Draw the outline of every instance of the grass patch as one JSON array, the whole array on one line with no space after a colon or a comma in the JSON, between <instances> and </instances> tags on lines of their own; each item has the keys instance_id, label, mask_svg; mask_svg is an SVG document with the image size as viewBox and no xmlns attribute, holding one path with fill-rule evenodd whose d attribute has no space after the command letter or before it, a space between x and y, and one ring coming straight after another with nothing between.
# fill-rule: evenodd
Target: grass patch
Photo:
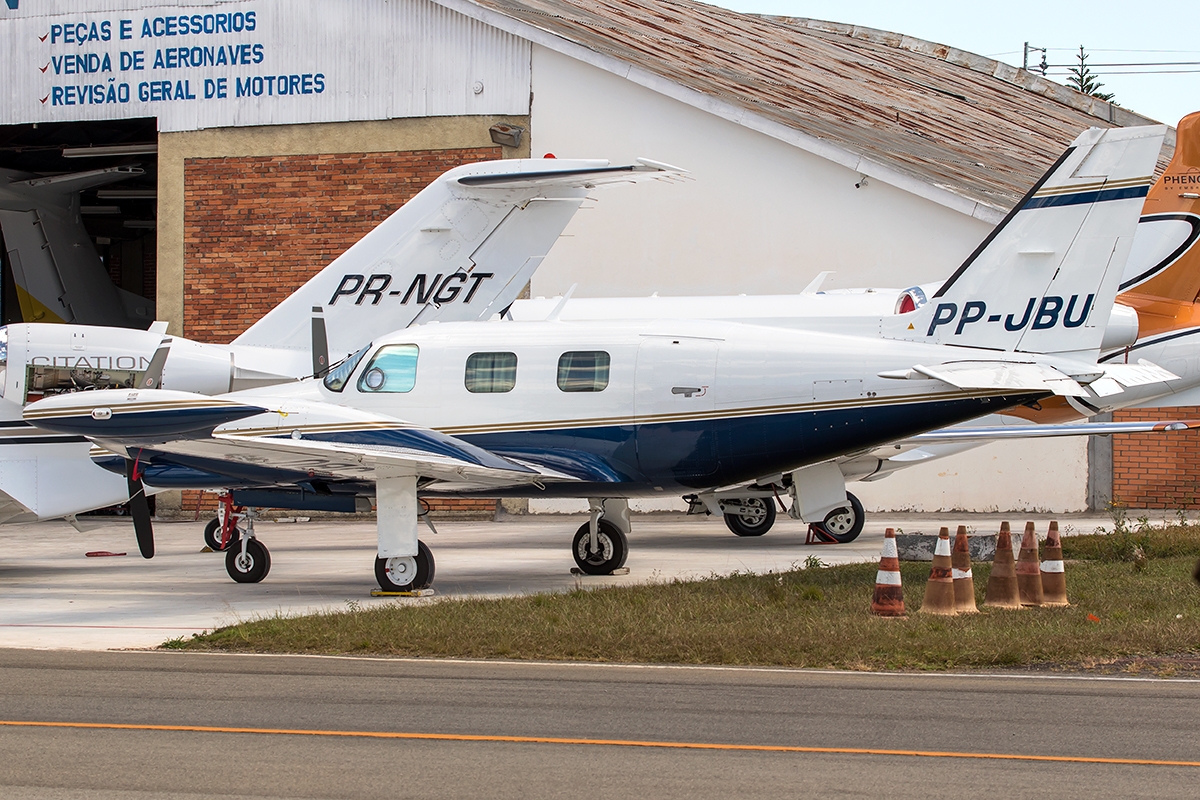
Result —
<instances>
[{"instance_id":1,"label":"grass patch","mask_svg":"<svg viewBox=\"0 0 1200 800\"><path fill-rule=\"evenodd\" d=\"M575 591L498 600L450 599L425 605L395 604L291 618L264 618L228 627L171 646L193 650L697 664L773 665L794 667L921 670L1056 665L1122 668L1167 656L1200 666L1200 591L1191 579L1194 557L1178 553L1132 563L1117 557L1111 545L1078 542L1095 537L1075 537L1072 554L1067 576L1072 607L1003 611L983 609L981 614L944 619L911 613L920 606L930 565L905 562L902 569L909 619L875 618L868 612L877 566L864 564L625 587ZM975 566L977 601L981 603L991 565ZM1156 534L1149 539L1150 551L1179 546L1157 541ZM1158 665L1149 669L1161 673L1176 667ZM1200 552L1200 536L1190 546Z\"/></svg>"}]
</instances>

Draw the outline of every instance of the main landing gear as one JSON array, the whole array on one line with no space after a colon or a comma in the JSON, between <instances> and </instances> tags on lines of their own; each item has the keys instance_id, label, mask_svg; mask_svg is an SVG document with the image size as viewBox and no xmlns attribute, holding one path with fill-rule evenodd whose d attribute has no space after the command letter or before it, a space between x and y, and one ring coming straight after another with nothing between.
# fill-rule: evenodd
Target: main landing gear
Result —
<instances>
[{"instance_id":1,"label":"main landing gear","mask_svg":"<svg viewBox=\"0 0 1200 800\"><path fill-rule=\"evenodd\" d=\"M865 524L865 511L859 499L851 493L847 493L847 499L850 504L848 508L836 509L828 514L822 523L812 523L810 527L814 536L819 539L840 543L847 543L855 540L862 531Z\"/></svg>"},{"instance_id":2,"label":"main landing gear","mask_svg":"<svg viewBox=\"0 0 1200 800\"><path fill-rule=\"evenodd\" d=\"M435 562L431 552L424 542L419 540L417 556L377 557L375 561L375 575L380 588L386 592L408 592L430 588L435 572Z\"/></svg>"},{"instance_id":3,"label":"main landing gear","mask_svg":"<svg viewBox=\"0 0 1200 800\"><path fill-rule=\"evenodd\" d=\"M777 517L777 506L780 487L778 483L769 485L753 485L737 489L689 495L684 498L689 504L688 514L720 514L729 530L739 537L757 537L766 534L773 526ZM788 493L793 499L790 509L784 509L790 517L810 522L810 537L825 543L847 543L856 539L865 527L865 513L862 503L851 493L845 492L846 505L834 508L816 521L801 515L793 484L788 487ZM839 482L836 488L839 494L843 491Z\"/></svg>"},{"instance_id":4,"label":"main landing gear","mask_svg":"<svg viewBox=\"0 0 1200 800\"><path fill-rule=\"evenodd\" d=\"M209 521L204 530L204 540L206 545L215 552L224 552L233 544L239 541L241 533L238 526L245 512L245 508L233 504L231 493L222 493L218 498L218 512L216 517Z\"/></svg>"},{"instance_id":5,"label":"main landing gear","mask_svg":"<svg viewBox=\"0 0 1200 800\"><path fill-rule=\"evenodd\" d=\"M579 528L572 541L572 554L580 571L589 575L607 575L624 566L628 553L627 534L631 528L627 500L613 499L598 500L590 500L590 521Z\"/></svg>"},{"instance_id":6,"label":"main landing gear","mask_svg":"<svg viewBox=\"0 0 1200 800\"><path fill-rule=\"evenodd\" d=\"M270 552L254 535L254 521L256 514L253 509L244 509L240 515L245 524L245 529L237 542L229 544L226 550L226 569L231 578L237 583L254 583L261 582L269 572L271 564Z\"/></svg>"}]
</instances>

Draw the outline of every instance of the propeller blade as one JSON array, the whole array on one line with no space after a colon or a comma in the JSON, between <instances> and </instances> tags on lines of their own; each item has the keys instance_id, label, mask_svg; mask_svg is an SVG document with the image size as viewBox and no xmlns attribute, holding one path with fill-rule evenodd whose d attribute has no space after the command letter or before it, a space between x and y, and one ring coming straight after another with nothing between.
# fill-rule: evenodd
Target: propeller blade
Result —
<instances>
[{"instance_id":1,"label":"propeller blade","mask_svg":"<svg viewBox=\"0 0 1200 800\"><path fill-rule=\"evenodd\" d=\"M148 502L143 483L135 473L135 462L126 458L126 473L129 497L128 504L134 525L137 542L141 555L147 559L154 558L154 542L152 522Z\"/></svg>"}]
</instances>

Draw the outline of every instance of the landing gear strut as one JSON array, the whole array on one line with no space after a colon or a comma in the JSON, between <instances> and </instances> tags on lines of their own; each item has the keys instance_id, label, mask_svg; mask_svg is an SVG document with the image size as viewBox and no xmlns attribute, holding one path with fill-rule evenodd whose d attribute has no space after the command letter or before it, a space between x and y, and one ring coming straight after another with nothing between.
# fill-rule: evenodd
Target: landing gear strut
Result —
<instances>
[{"instance_id":1,"label":"landing gear strut","mask_svg":"<svg viewBox=\"0 0 1200 800\"><path fill-rule=\"evenodd\" d=\"M622 499L590 500L590 521L578 529L572 541L572 554L580 571L589 575L607 575L624 566L628 552L627 533L630 527L627 501Z\"/></svg>"},{"instance_id":2,"label":"landing gear strut","mask_svg":"<svg viewBox=\"0 0 1200 800\"><path fill-rule=\"evenodd\" d=\"M219 504L218 515L208 522L204 530L204 539L207 546L215 552L222 552L240 540L241 533L237 525L244 512L244 507L233 505L232 496L228 493L222 493L218 499Z\"/></svg>"}]
</instances>

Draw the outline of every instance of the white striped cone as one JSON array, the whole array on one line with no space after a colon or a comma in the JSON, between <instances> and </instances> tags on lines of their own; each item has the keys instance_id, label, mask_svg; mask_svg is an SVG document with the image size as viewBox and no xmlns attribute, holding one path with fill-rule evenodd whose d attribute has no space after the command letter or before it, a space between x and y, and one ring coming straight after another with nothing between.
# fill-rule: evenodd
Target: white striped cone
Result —
<instances>
[{"instance_id":1,"label":"white striped cone","mask_svg":"<svg viewBox=\"0 0 1200 800\"><path fill-rule=\"evenodd\" d=\"M885 532L885 537L871 605L872 613L880 616L891 617L905 617L905 610L899 565L898 552L893 528L888 528Z\"/></svg>"}]
</instances>

